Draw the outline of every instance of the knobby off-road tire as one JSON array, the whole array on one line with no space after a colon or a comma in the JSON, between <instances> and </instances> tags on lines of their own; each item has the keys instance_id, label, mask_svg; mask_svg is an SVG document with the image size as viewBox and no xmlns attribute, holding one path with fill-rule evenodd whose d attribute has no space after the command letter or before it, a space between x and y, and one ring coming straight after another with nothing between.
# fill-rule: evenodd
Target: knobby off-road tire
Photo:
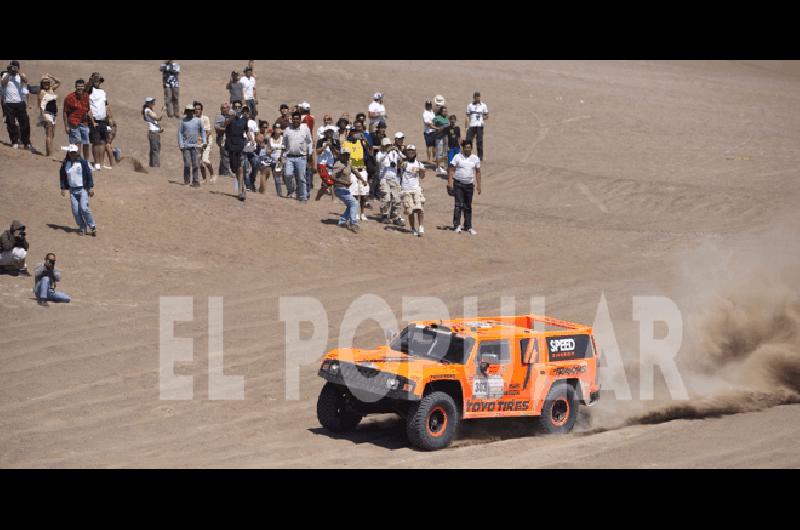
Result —
<instances>
[{"instance_id":1,"label":"knobby off-road tire","mask_svg":"<svg viewBox=\"0 0 800 530\"><path fill-rule=\"evenodd\" d=\"M547 396L539 418L539 426L541 431L547 434L564 434L571 431L577 419L580 404L572 385L563 383L558 383L553 385Z\"/></svg>"},{"instance_id":2,"label":"knobby off-road tire","mask_svg":"<svg viewBox=\"0 0 800 530\"><path fill-rule=\"evenodd\" d=\"M445 448L452 442L456 435L460 424L461 414L452 397L445 392L437 391L426 396L420 401L411 405L408 412L406 429L409 441L415 447L429 451Z\"/></svg>"},{"instance_id":3,"label":"knobby off-road tire","mask_svg":"<svg viewBox=\"0 0 800 530\"><path fill-rule=\"evenodd\" d=\"M350 403L356 399L346 387L328 382L324 386L320 393L317 404L317 417L321 425L326 429L333 432L342 432L353 431L357 427L363 416L351 407Z\"/></svg>"}]
</instances>

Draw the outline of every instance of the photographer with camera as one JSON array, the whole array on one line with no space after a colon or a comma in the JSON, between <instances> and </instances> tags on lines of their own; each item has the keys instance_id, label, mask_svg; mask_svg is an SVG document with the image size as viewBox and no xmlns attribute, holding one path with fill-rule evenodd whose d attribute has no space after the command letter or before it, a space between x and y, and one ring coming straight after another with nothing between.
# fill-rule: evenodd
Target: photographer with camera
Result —
<instances>
[{"instance_id":1,"label":"photographer with camera","mask_svg":"<svg viewBox=\"0 0 800 530\"><path fill-rule=\"evenodd\" d=\"M379 169L378 178L381 201L381 221L385 224L392 224L402 227L405 223L400 213L401 207L401 189L398 174L398 169L403 160L398 149L389 138L384 137L381 141L382 149L376 156L376 161Z\"/></svg>"},{"instance_id":2,"label":"photographer with camera","mask_svg":"<svg viewBox=\"0 0 800 530\"><path fill-rule=\"evenodd\" d=\"M180 84L179 80L180 70L180 65L168 59L165 63L160 65L160 70L162 73L162 84L164 88L164 98L168 117L180 117L179 94L179 90Z\"/></svg>"},{"instance_id":3,"label":"photographer with camera","mask_svg":"<svg viewBox=\"0 0 800 530\"><path fill-rule=\"evenodd\" d=\"M27 111L30 107L29 102L29 93L26 75L20 72L20 63L14 59L8 66L0 81L3 93L2 104L10 140L13 148L19 148L21 142L25 149L32 149L30 138L30 123Z\"/></svg>"},{"instance_id":4,"label":"photographer with camera","mask_svg":"<svg viewBox=\"0 0 800 530\"><path fill-rule=\"evenodd\" d=\"M9 230L5 231L0 238L0 271L16 275L20 274L29 276L26 265L26 258L29 245L26 239L25 225L20 220L13 220Z\"/></svg>"},{"instance_id":5,"label":"photographer with camera","mask_svg":"<svg viewBox=\"0 0 800 530\"><path fill-rule=\"evenodd\" d=\"M52 253L48 253L45 257L43 263L36 268L34 278L35 285L33 291L37 299L37 303L42 306L47 306L49 301L60 303L68 303L72 300L69 295L55 290L56 283L61 281L61 271L55 268L56 260L56 256Z\"/></svg>"}]
</instances>

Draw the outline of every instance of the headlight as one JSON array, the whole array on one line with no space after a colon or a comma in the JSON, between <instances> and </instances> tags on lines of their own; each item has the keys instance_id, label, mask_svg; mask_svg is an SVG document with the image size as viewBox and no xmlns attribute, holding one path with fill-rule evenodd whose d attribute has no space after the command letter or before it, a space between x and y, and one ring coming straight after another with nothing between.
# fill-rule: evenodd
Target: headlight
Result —
<instances>
[{"instance_id":1,"label":"headlight","mask_svg":"<svg viewBox=\"0 0 800 530\"><path fill-rule=\"evenodd\" d=\"M340 366L338 360L325 360L321 366L321 371L326 372L333 374L337 374L340 373Z\"/></svg>"},{"instance_id":2,"label":"headlight","mask_svg":"<svg viewBox=\"0 0 800 530\"><path fill-rule=\"evenodd\" d=\"M399 380L396 378L390 378L385 381L387 389L392 390L394 390L398 388L399 384Z\"/></svg>"}]
</instances>

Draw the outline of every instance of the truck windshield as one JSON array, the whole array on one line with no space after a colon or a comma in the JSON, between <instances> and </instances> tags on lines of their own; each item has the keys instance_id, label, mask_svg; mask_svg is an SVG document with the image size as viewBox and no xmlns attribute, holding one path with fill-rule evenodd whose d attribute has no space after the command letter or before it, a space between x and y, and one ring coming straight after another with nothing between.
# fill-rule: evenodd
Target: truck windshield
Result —
<instances>
[{"instance_id":1,"label":"truck windshield","mask_svg":"<svg viewBox=\"0 0 800 530\"><path fill-rule=\"evenodd\" d=\"M474 340L469 337L459 337L448 331L440 330L428 327L408 326L391 341L390 348L413 356L423 357L446 363L453 363L464 364L474 344Z\"/></svg>"}]
</instances>

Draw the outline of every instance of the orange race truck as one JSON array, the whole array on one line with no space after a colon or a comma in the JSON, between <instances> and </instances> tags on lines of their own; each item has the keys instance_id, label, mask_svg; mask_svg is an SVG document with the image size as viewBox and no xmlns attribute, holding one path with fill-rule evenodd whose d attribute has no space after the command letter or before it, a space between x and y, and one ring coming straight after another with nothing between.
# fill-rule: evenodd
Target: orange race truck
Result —
<instances>
[{"instance_id":1,"label":"orange race truck","mask_svg":"<svg viewBox=\"0 0 800 530\"><path fill-rule=\"evenodd\" d=\"M567 433L573 428L580 404L590 406L597 402L600 389L597 379L597 350L591 327L539 315L522 315L413 322L392 338L389 344L370 350L343 348L332 350L323 358L319 374L326 382L317 401L317 415L322 427L335 432L354 430L365 415L396 412L405 418L409 441L416 447L426 450L440 449L449 445L457 434L461 419L537 416L542 430L551 433Z\"/></svg>"}]
</instances>

